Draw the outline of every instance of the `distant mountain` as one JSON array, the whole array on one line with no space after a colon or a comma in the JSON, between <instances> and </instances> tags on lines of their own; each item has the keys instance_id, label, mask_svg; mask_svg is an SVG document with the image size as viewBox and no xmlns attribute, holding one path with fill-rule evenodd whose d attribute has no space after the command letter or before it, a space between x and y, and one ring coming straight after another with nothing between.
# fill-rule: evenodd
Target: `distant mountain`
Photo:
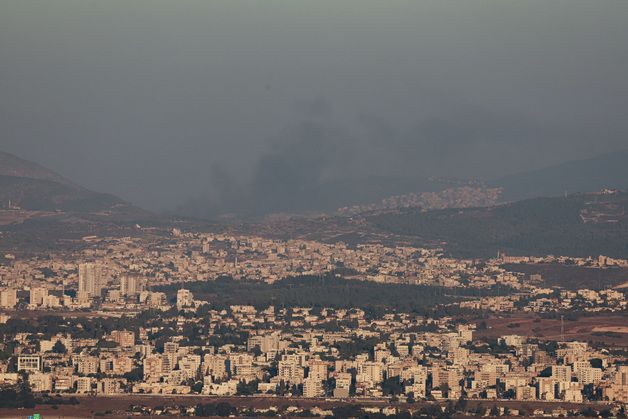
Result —
<instances>
[{"instance_id":1,"label":"distant mountain","mask_svg":"<svg viewBox=\"0 0 628 419\"><path fill-rule=\"evenodd\" d=\"M112 195L95 192L85 189L51 181L22 177L0 176L0 208L9 209L9 205L14 209L19 209L33 211L94 212L114 209L120 206L130 206L126 202Z\"/></svg>"},{"instance_id":2,"label":"distant mountain","mask_svg":"<svg viewBox=\"0 0 628 419\"><path fill-rule=\"evenodd\" d=\"M30 161L25 160L12 154L0 151L0 176L5 176L35 179L54 182L64 185L78 187L74 183L53 171L38 164Z\"/></svg>"},{"instance_id":3,"label":"distant mountain","mask_svg":"<svg viewBox=\"0 0 628 419\"><path fill-rule=\"evenodd\" d=\"M404 210L366 217L366 221L373 226L386 231L415 238L418 243L441 243L451 254L464 257L490 257L501 251L514 255L545 255L549 254L581 257L602 255L624 258L628 255L628 192L607 193L576 194L565 197L537 198L501 205L481 208L435 210L436 211Z\"/></svg>"},{"instance_id":4,"label":"distant mountain","mask_svg":"<svg viewBox=\"0 0 628 419\"><path fill-rule=\"evenodd\" d=\"M0 152L0 209L19 209L29 211L95 212L114 211L123 208L132 208L130 204L113 195L91 191L74 183L51 170L36 163L25 160L8 153Z\"/></svg>"},{"instance_id":5,"label":"distant mountain","mask_svg":"<svg viewBox=\"0 0 628 419\"><path fill-rule=\"evenodd\" d=\"M334 212L340 207L359 204L368 204L395 195L426 192L438 192L453 186L467 185L467 182L440 178L416 177L398 177L370 176L364 178L332 180L318 183L307 189L295 192L296 197L287 203L295 211L308 211L312 209L316 211L327 211Z\"/></svg>"},{"instance_id":6,"label":"distant mountain","mask_svg":"<svg viewBox=\"0 0 628 419\"><path fill-rule=\"evenodd\" d=\"M172 225L172 220L154 214L134 206L111 194L95 192L75 184L52 171L35 163L27 161L6 153L0 153L0 255L5 253L29 255L65 249L77 249L85 245L82 238L86 236L113 236L122 237L155 234L155 227L160 231L168 231Z\"/></svg>"},{"instance_id":7,"label":"distant mountain","mask_svg":"<svg viewBox=\"0 0 628 419\"><path fill-rule=\"evenodd\" d=\"M465 186L449 188L436 192L429 192L413 193L391 196L372 203L339 208L337 212L343 215L355 215L368 212L386 211L407 208L416 208L425 210L429 210L451 208L462 208L494 205L498 203L501 192L501 188L486 188L481 185L474 186Z\"/></svg>"},{"instance_id":8,"label":"distant mountain","mask_svg":"<svg viewBox=\"0 0 628 419\"><path fill-rule=\"evenodd\" d=\"M558 165L528 172L511 175L489 182L489 186L504 188L501 200L514 201L535 197L542 197L557 196L569 193L598 191L604 188L612 188L624 190L628 188L628 149L626 149L583 160L571 161Z\"/></svg>"},{"instance_id":9,"label":"distant mountain","mask_svg":"<svg viewBox=\"0 0 628 419\"><path fill-rule=\"evenodd\" d=\"M255 187L251 186L240 192L213 202L203 199L191 200L177 210L177 214L201 218L210 218L226 214L232 214L238 216L255 216L282 213L300 214L311 213L335 213L338 208L356 205L368 205L391 196L411 193L438 192L450 188L470 185L470 182L439 178L417 177L397 177L371 176L363 178L318 181L292 188L288 191L278 187Z\"/></svg>"}]
</instances>

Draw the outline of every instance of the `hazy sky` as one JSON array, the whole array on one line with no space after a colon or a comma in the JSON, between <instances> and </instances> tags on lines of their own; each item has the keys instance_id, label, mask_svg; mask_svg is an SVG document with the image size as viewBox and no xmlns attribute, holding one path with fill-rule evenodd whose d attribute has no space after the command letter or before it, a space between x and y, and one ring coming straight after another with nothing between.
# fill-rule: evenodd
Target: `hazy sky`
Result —
<instances>
[{"instance_id":1,"label":"hazy sky","mask_svg":"<svg viewBox=\"0 0 628 419\"><path fill-rule=\"evenodd\" d=\"M0 0L0 149L45 165L90 188L114 193L151 209L172 209L190 199L232 189L255 188L284 176L290 179L282 187L323 180L370 175L433 175L488 178L628 147L628 1L554 0L435 1L331 0L223 0L176 1Z\"/></svg>"}]
</instances>

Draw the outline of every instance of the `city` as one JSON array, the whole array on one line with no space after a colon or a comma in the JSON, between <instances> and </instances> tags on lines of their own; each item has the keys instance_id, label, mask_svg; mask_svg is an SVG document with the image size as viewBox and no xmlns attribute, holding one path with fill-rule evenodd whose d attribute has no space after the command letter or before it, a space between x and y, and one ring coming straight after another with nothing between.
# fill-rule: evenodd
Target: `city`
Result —
<instances>
[{"instance_id":1,"label":"city","mask_svg":"<svg viewBox=\"0 0 628 419\"><path fill-rule=\"evenodd\" d=\"M78 403L86 396L192 395L221 397L250 396L269 398L385 402L369 409L386 414L417 410L422 401L455 402L458 409L493 411L491 415L543 412L555 414L584 411L587 401L600 411L619 413L628 399L628 371L625 338L615 344L564 339L564 318L561 336L550 340L531 331L517 335L517 323L509 323L503 335L493 336L486 320L493 313L523 312L536 315L576 312L591 316L626 313L628 302L622 288L568 290L544 286L541 275L527 275L503 269L504 263L547 262L548 258L499 256L485 261L444 258L439 250L405 247L390 248L380 244L350 246L299 240L283 241L258 237L185 232L173 228L166 237L150 241L128 238L83 238L90 245L78 252L21 260L5 254L11 262L2 266L0 300L3 341L0 379L7 386L27 381L33 396L43 395L53 404L55 395L72 396ZM457 289L474 290L441 304L445 310L431 315L394 309L379 312L358 307L299 306L296 301L282 306L225 305L218 301L199 299L185 286L214 282L255 282L267 286L290 277L304 278L329 276L329 281L371 282L388 286L438 287L453 295ZM569 261L574 264L598 267L627 267L628 261L603 257ZM627 333L621 325L599 328L599 336ZM498 402L549 402L528 412L525 405L497 404ZM332 414L328 407L312 405L309 409L313 416ZM158 414L158 408L137 405L129 408Z\"/></svg>"},{"instance_id":2,"label":"city","mask_svg":"<svg viewBox=\"0 0 628 419\"><path fill-rule=\"evenodd\" d=\"M628 417L628 1L539 0L176 0L0 0L0 419L258 418L405 419Z\"/></svg>"}]
</instances>

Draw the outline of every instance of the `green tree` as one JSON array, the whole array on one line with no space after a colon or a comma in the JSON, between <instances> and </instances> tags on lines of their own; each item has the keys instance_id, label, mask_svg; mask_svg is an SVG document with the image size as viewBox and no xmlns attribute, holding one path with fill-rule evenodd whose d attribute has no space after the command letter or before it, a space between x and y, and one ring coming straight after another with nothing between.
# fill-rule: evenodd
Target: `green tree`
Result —
<instances>
[{"instance_id":1,"label":"green tree","mask_svg":"<svg viewBox=\"0 0 628 419\"><path fill-rule=\"evenodd\" d=\"M59 354L63 354L67 353L67 349L63 343L59 340L57 340L57 341L53 347L52 350L52 352Z\"/></svg>"}]
</instances>

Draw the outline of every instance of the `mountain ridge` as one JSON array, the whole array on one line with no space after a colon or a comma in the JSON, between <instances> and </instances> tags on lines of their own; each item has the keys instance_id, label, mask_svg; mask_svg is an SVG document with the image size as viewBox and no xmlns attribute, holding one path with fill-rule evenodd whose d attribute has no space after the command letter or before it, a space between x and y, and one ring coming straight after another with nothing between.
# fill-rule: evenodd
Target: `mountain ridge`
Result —
<instances>
[{"instance_id":1,"label":"mountain ridge","mask_svg":"<svg viewBox=\"0 0 628 419\"><path fill-rule=\"evenodd\" d=\"M0 151L0 176L7 176L51 181L68 186L71 186L76 188L85 189L77 184L50 169L39 164L22 158L10 153Z\"/></svg>"},{"instance_id":2,"label":"mountain ridge","mask_svg":"<svg viewBox=\"0 0 628 419\"><path fill-rule=\"evenodd\" d=\"M628 149L620 149L615 151L598 155L590 158L568 161L552 166L514 174L506 176L487 182L490 187L503 187L502 201L517 201L530 198L558 196L566 194L594 192L606 188L624 190L628 189Z\"/></svg>"},{"instance_id":3,"label":"mountain ridge","mask_svg":"<svg viewBox=\"0 0 628 419\"><path fill-rule=\"evenodd\" d=\"M132 205L126 201L112 194L96 192L82 186L37 163L29 161L9 153L0 151L0 209L32 211L72 212L77 213L94 213L112 211L124 208L124 211L149 213Z\"/></svg>"},{"instance_id":4,"label":"mountain ridge","mask_svg":"<svg viewBox=\"0 0 628 419\"><path fill-rule=\"evenodd\" d=\"M499 251L514 255L531 256L541 256L549 254L579 257L604 255L623 259L628 253L628 193L624 192L575 194L564 197L539 197L487 207L436 210L432 211L406 210L366 216L366 220L372 225L385 231L413 237L419 242L439 242L452 254L463 257L492 257Z\"/></svg>"}]
</instances>

